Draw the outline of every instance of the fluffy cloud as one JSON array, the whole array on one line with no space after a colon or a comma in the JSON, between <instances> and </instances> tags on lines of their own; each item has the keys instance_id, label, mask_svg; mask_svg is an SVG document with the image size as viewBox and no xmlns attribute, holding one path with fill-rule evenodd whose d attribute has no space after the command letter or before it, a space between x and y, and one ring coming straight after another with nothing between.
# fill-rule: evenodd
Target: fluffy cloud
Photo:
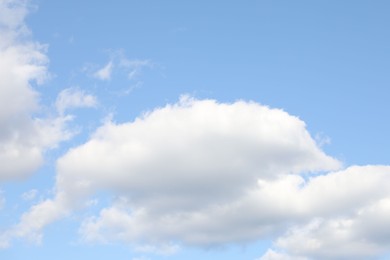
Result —
<instances>
[{"instance_id":1,"label":"fluffy cloud","mask_svg":"<svg viewBox=\"0 0 390 260\"><path fill-rule=\"evenodd\" d=\"M62 114L67 110L69 109L83 107L95 107L97 104L97 98L91 94L87 94L83 91L78 89L72 88L69 88L62 90L58 96L56 102L56 107L59 113Z\"/></svg>"},{"instance_id":2,"label":"fluffy cloud","mask_svg":"<svg viewBox=\"0 0 390 260\"><path fill-rule=\"evenodd\" d=\"M366 206L358 208L351 214L336 215L330 218L321 218L315 219L304 225L293 227L283 236L279 238L276 242L278 248L288 252L293 256L305 256L311 259L376 259L377 256L385 253L389 253L390 239L390 233L387 228L390 223L390 197L388 193L387 195L380 199L367 204ZM384 181L390 181L388 178Z\"/></svg>"},{"instance_id":3,"label":"fluffy cloud","mask_svg":"<svg viewBox=\"0 0 390 260\"><path fill-rule=\"evenodd\" d=\"M38 232L48 224L66 215L67 213L61 204L57 202L53 202L52 200L46 200L34 206L27 213L22 216L20 223L0 234L0 248L4 248L9 247L12 239L18 238L22 238L27 239L32 242L39 244L42 239L42 233Z\"/></svg>"},{"instance_id":4,"label":"fluffy cloud","mask_svg":"<svg viewBox=\"0 0 390 260\"><path fill-rule=\"evenodd\" d=\"M37 205L23 216L22 221L14 233L37 237L43 227L55 219L83 206L96 192L103 191L111 192L117 198L112 205L101 210L100 215L84 220L80 231L86 240L95 241L113 240L140 243L162 245L172 241L178 241L187 244L206 246L255 240L279 229L281 224L288 223L291 214L298 218L305 214L305 209L299 209L299 202L289 203L289 198L298 192L304 180L299 174L337 169L341 165L338 161L324 154L306 131L304 122L278 109L271 109L253 102L218 103L212 100L195 100L184 97L179 103L156 109L129 123L117 124L110 122L99 128L87 143L71 150L57 161L56 197ZM40 225L32 221L38 213L41 217Z\"/></svg>"},{"instance_id":5,"label":"fluffy cloud","mask_svg":"<svg viewBox=\"0 0 390 260\"><path fill-rule=\"evenodd\" d=\"M69 118L65 117L61 118L46 119L33 117L32 114L38 111L39 107L38 99L39 95L32 87L33 83L41 83L48 77L47 66L48 61L45 52L45 46L30 40L30 34L24 23L24 19L28 12L28 2L21 0L1 0L0 5L0 97L1 106L0 111L0 181L22 178L32 172L40 166L43 160L43 154L46 150L56 146L58 142L68 138L70 134L64 130L64 125Z\"/></svg>"},{"instance_id":6,"label":"fluffy cloud","mask_svg":"<svg viewBox=\"0 0 390 260\"><path fill-rule=\"evenodd\" d=\"M300 218L286 233L276 240L275 245L278 251L270 250L260 259L375 259L379 255L386 253L390 247L390 233L386 227L390 224L390 166L369 166L359 167L355 166L342 171L321 176L311 179L307 184L291 197L289 203L301 203L301 207L304 218ZM294 208L300 208L297 204ZM292 219L291 213L288 218Z\"/></svg>"}]
</instances>

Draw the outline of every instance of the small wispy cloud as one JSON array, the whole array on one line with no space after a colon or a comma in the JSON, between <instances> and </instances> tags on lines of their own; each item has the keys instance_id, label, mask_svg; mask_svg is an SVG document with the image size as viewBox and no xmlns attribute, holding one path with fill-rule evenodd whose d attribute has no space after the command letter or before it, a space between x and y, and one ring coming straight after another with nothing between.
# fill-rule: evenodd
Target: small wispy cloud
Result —
<instances>
[{"instance_id":1,"label":"small wispy cloud","mask_svg":"<svg viewBox=\"0 0 390 260\"><path fill-rule=\"evenodd\" d=\"M121 57L119 62L119 66L123 68L127 73L128 79L132 80L136 78L139 74L141 74L142 69L147 68L152 68L154 65L152 61L148 59L142 59L144 60L138 59L130 60L125 57Z\"/></svg>"},{"instance_id":2,"label":"small wispy cloud","mask_svg":"<svg viewBox=\"0 0 390 260\"><path fill-rule=\"evenodd\" d=\"M4 197L3 196L1 189L0 192L0 209L2 209L6 201ZM1 241L0 243L0 249L1 247Z\"/></svg>"},{"instance_id":3,"label":"small wispy cloud","mask_svg":"<svg viewBox=\"0 0 390 260\"><path fill-rule=\"evenodd\" d=\"M150 259L142 256L141 257L137 257L130 259L133 260L148 260Z\"/></svg>"},{"instance_id":4,"label":"small wispy cloud","mask_svg":"<svg viewBox=\"0 0 390 260\"><path fill-rule=\"evenodd\" d=\"M68 38L68 43L70 44L74 44L75 42L75 38L73 35Z\"/></svg>"},{"instance_id":5,"label":"small wispy cloud","mask_svg":"<svg viewBox=\"0 0 390 260\"><path fill-rule=\"evenodd\" d=\"M62 114L67 110L72 108L91 107L96 107L98 102L97 103L97 99L94 95L88 94L87 95L84 91L74 88L68 88L61 91L57 98L55 105L57 109L58 113Z\"/></svg>"},{"instance_id":6,"label":"small wispy cloud","mask_svg":"<svg viewBox=\"0 0 390 260\"><path fill-rule=\"evenodd\" d=\"M136 252L150 253L167 256L170 255L172 255L178 252L180 249L179 245L173 244L164 244L162 245L157 246L153 245L141 245L137 246L134 248Z\"/></svg>"},{"instance_id":7,"label":"small wispy cloud","mask_svg":"<svg viewBox=\"0 0 390 260\"><path fill-rule=\"evenodd\" d=\"M96 71L93 75L96 78L102 80L110 80L111 78L112 73L113 69L113 61L109 61L104 67Z\"/></svg>"},{"instance_id":8,"label":"small wispy cloud","mask_svg":"<svg viewBox=\"0 0 390 260\"><path fill-rule=\"evenodd\" d=\"M135 81L141 75L143 70L148 68L150 69L154 67L156 64L149 59L130 59L125 55L123 51L119 50L110 52L110 57L108 62L103 66L99 66L95 64L89 64L85 66L83 70L87 72L91 76L97 79L104 81L111 80L114 70L119 72L118 75L125 75L126 78L131 81Z\"/></svg>"},{"instance_id":9,"label":"small wispy cloud","mask_svg":"<svg viewBox=\"0 0 390 260\"><path fill-rule=\"evenodd\" d=\"M315 139L317 143L320 147L324 147L323 146L331 144L331 138L323 133L318 133L315 135Z\"/></svg>"},{"instance_id":10,"label":"small wispy cloud","mask_svg":"<svg viewBox=\"0 0 390 260\"><path fill-rule=\"evenodd\" d=\"M21 198L25 201L30 201L35 199L38 193L39 192L35 189L31 189L33 190L30 190L26 192L24 192L21 196Z\"/></svg>"}]
</instances>

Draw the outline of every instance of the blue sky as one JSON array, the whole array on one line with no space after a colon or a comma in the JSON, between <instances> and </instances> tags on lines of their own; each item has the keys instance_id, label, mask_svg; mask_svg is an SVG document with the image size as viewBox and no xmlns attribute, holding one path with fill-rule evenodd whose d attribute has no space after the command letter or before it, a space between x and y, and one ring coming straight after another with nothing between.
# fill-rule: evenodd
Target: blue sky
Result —
<instances>
[{"instance_id":1,"label":"blue sky","mask_svg":"<svg viewBox=\"0 0 390 260\"><path fill-rule=\"evenodd\" d=\"M390 245L390 234L387 230L390 217L390 147L388 115L390 43L388 10L390 5L387 1L250 1L243 3L235 1L99 1L0 0L0 103L0 220L0 259L11 259L127 259L131 260L178 259L386 259Z\"/></svg>"}]
</instances>

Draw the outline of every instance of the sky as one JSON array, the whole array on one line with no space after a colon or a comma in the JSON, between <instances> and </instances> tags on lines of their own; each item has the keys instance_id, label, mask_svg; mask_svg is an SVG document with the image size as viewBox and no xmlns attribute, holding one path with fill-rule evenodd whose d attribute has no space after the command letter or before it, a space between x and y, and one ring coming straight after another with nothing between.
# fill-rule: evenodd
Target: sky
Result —
<instances>
[{"instance_id":1,"label":"sky","mask_svg":"<svg viewBox=\"0 0 390 260\"><path fill-rule=\"evenodd\" d=\"M390 81L390 2L382 0L308 1L256 0L244 1L126 1L122 0L106 1L0 0L0 259L107 259L130 260L191 259L297 260L312 259L390 259L390 137L389 111Z\"/></svg>"}]
</instances>

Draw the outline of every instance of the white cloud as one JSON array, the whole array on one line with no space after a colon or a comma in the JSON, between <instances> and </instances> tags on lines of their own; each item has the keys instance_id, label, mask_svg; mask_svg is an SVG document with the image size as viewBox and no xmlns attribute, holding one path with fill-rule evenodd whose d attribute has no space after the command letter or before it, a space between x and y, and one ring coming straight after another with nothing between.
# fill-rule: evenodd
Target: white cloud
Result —
<instances>
[{"instance_id":1,"label":"white cloud","mask_svg":"<svg viewBox=\"0 0 390 260\"><path fill-rule=\"evenodd\" d=\"M212 100L194 100L184 96L179 103L156 109L131 122L122 124L107 123L97 130L88 142L71 150L57 161L56 197L38 205L25 214L15 233L39 238L41 229L53 220L83 206L96 191L110 191L119 198L110 206L101 210L100 215L85 220L80 230L85 239L91 241L124 241L135 244L159 246L178 241L187 244L206 246L254 240L267 235L290 221L290 215L298 219L308 210L299 208L299 202L293 203L287 202L305 181L298 174L338 169L340 163L322 152L306 130L304 122L278 109L272 109L252 102L218 103ZM36 215L40 215L40 225L35 224ZM285 191L292 191L291 197Z\"/></svg>"},{"instance_id":2,"label":"white cloud","mask_svg":"<svg viewBox=\"0 0 390 260\"><path fill-rule=\"evenodd\" d=\"M22 35L28 34L28 30L24 23L24 19L28 13L27 1L21 0L0 0L0 22L2 34L2 39L0 42L0 48L4 48L12 43L14 39Z\"/></svg>"},{"instance_id":3,"label":"white cloud","mask_svg":"<svg viewBox=\"0 0 390 260\"><path fill-rule=\"evenodd\" d=\"M41 231L46 225L66 216L69 214L66 204L63 199L63 195L57 194L55 201L51 200L45 200L31 207L29 211L23 214L18 224L12 227L0 234L0 248L5 248L9 247L12 240L16 238L21 238L29 240L33 243L40 244L42 240L42 233Z\"/></svg>"},{"instance_id":4,"label":"white cloud","mask_svg":"<svg viewBox=\"0 0 390 260\"><path fill-rule=\"evenodd\" d=\"M112 69L113 71L113 63L114 62L110 61L105 66L94 73L93 76L98 79L103 80L107 80L111 79Z\"/></svg>"},{"instance_id":5,"label":"white cloud","mask_svg":"<svg viewBox=\"0 0 390 260\"><path fill-rule=\"evenodd\" d=\"M69 137L64 124L69 118L60 118L46 119L33 117L32 113L37 112L40 106L38 101L39 95L32 87L33 82L39 84L45 81L49 75L47 69L48 60L45 54L46 47L30 39L30 33L24 23L25 17L28 13L28 1L20 0L1 0L0 5L0 100L1 105L0 112L0 181L23 178L38 168L43 163L43 154L46 150L56 146L58 142ZM43 134L47 129L48 133Z\"/></svg>"},{"instance_id":6,"label":"white cloud","mask_svg":"<svg viewBox=\"0 0 390 260\"><path fill-rule=\"evenodd\" d=\"M373 259L382 254L389 253L390 241L390 232L387 227L390 225L390 197L388 193L384 198L372 202L363 207L357 208L354 213L342 216L336 215L326 219L321 218L312 220L310 223L292 228L283 236L276 241L276 245L280 248L295 256L307 256L311 259Z\"/></svg>"},{"instance_id":7,"label":"white cloud","mask_svg":"<svg viewBox=\"0 0 390 260\"><path fill-rule=\"evenodd\" d=\"M297 192L289 193L291 197L288 203L297 204L291 208L300 209L302 215L288 231L275 241L275 247L283 252L287 258L328 259L374 259L380 255L387 252L390 247L390 233L386 227L390 224L390 166L371 166L359 167L355 166L339 172L313 178ZM293 211L288 217L294 219Z\"/></svg>"},{"instance_id":8,"label":"white cloud","mask_svg":"<svg viewBox=\"0 0 390 260\"><path fill-rule=\"evenodd\" d=\"M62 114L67 110L69 109L83 107L96 107L97 103L97 98L91 94L87 94L83 91L75 88L68 88L63 90L62 90L58 96L56 102L56 107L59 113Z\"/></svg>"}]
</instances>

